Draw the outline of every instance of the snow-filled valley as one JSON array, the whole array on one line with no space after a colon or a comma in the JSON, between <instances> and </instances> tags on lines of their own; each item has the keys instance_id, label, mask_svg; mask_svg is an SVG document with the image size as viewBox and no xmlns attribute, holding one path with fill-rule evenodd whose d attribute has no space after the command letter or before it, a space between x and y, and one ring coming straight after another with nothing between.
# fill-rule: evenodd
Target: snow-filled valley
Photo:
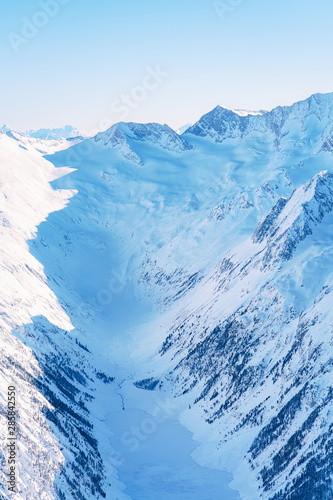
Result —
<instances>
[{"instance_id":1,"label":"snow-filled valley","mask_svg":"<svg viewBox=\"0 0 333 500\"><path fill-rule=\"evenodd\" d=\"M6 436L6 387L17 386L19 461L17 499L108 499L281 500L326 500L332 498L333 351L333 94L317 94L300 103L256 114L238 113L217 106L180 135L166 125L119 123L93 138L25 135L6 130L0 134L1 328L1 387L0 414L1 436ZM1 439L0 498L11 498L6 487L6 441Z\"/></svg>"}]
</instances>

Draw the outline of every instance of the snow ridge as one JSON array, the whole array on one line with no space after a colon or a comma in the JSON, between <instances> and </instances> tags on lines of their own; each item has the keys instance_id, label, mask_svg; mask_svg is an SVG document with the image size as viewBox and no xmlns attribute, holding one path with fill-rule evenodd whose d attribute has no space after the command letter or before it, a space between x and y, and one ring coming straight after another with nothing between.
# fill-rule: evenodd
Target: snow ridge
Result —
<instances>
[{"instance_id":1,"label":"snow ridge","mask_svg":"<svg viewBox=\"0 0 333 500\"><path fill-rule=\"evenodd\" d=\"M180 154L194 147L189 144L173 130L168 126L155 123L144 124L120 122L114 125L109 129L96 135L93 140L98 143L102 143L106 147L117 148L120 155L129 160L142 165L143 163L139 156L134 150L136 141L144 142L148 141L151 144L156 145L168 151Z\"/></svg>"},{"instance_id":2,"label":"snow ridge","mask_svg":"<svg viewBox=\"0 0 333 500\"><path fill-rule=\"evenodd\" d=\"M309 235L313 234L313 227L321 223L325 215L333 210L333 173L325 171L318 174L306 184L297 188L288 201L284 199L280 199L257 229L253 237L253 241L259 243L265 241L267 248L264 258L266 263L270 260L274 259L274 261L290 259L297 245Z\"/></svg>"},{"instance_id":3,"label":"snow ridge","mask_svg":"<svg viewBox=\"0 0 333 500\"><path fill-rule=\"evenodd\" d=\"M316 94L305 100L298 102L291 106L277 107L271 111L255 115L244 115L218 106L213 110L205 115L195 124L184 132L183 136L186 140L190 140L190 135L213 138L215 142L220 143L227 139L241 139L248 134L252 132L258 132L265 135L269 131L279 139L283 133L283 128L298 119L302 127L306 127L306 121L314 118L320 122L330 126L330 130L332 129L333 109L333 94ZM325 132L321 124L321 133Z\"/></svg>"}]
</instances>

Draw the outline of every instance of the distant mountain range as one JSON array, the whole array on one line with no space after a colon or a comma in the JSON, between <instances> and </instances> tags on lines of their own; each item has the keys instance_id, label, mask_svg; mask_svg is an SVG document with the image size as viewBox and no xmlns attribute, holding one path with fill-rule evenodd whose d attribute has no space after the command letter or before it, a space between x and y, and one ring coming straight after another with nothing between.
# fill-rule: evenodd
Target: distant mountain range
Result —
<instances>
[{"instance_id":1,"label":"distant mountain range","mask_svg":"<svg viewBox=\"0 0 333 500\"><path fill-rule=\"evenodd\" d=\"M81 136L81 134L77 128L67 125L61 128L46 129L32 130L28 130L22 133L22 135L37 139L46 140L56 140L69 139ZM14 131L5 125L0 129L0 131L5 133L10 132Z\"/></svg>"}]
</instances>

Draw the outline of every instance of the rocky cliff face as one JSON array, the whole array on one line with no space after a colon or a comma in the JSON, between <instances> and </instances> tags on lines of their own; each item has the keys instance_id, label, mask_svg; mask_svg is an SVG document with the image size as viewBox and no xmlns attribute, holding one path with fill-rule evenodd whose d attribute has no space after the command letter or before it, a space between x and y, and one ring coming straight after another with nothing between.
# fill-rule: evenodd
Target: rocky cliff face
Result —
<instances>
[{"instance_id":1,"label":"rocky cliff face","mask_svg":"<svg viewBox=\"0 0 333 500\"><path fill-rule=\"evenodd\" d=\"M299 137L309 132L314 140L315 135L319 133L322 137L331 136L330 132L332 131L333 99L332 94L316 94L305 100L297 103L289 107L278 107L269 112L255 115L240 115L236 112L218 106L213 110L205 115L195 124L186 130L182 136L186 139L192 136L208 137L219 143L229 139L242 139L247 135L251 133L256 133L272 135L278 141L291 131L296 132Z\"/></svg>"}]
</instances>

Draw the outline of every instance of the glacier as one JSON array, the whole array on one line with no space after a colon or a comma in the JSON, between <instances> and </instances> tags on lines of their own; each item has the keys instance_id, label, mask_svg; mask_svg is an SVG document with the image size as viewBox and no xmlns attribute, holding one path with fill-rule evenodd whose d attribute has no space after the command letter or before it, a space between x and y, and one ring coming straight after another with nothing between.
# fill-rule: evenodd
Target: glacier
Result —
<instances>
[{"instance_id":1,"label":"glacier","mask_svg":"<svg viewBox=\"0 0 333 500\"><path fill-rule=\"evenodd\" d=\"M332 415L333 317L332 313L333 267L333 94L317 94L292 106L254 113L216 107L180 134L163 124L119 123L92 138L28 135L5 129L0 133L1 301L1 434L5 437L5 388L12 383L18 387L20 455L17 498L68 499L113 498L138 500L182 498L225 500L322 500L332 499ZM6 455L5 442L1 442L0 498L7 498L5 471Z\"/></svg>"}]
</instances>

